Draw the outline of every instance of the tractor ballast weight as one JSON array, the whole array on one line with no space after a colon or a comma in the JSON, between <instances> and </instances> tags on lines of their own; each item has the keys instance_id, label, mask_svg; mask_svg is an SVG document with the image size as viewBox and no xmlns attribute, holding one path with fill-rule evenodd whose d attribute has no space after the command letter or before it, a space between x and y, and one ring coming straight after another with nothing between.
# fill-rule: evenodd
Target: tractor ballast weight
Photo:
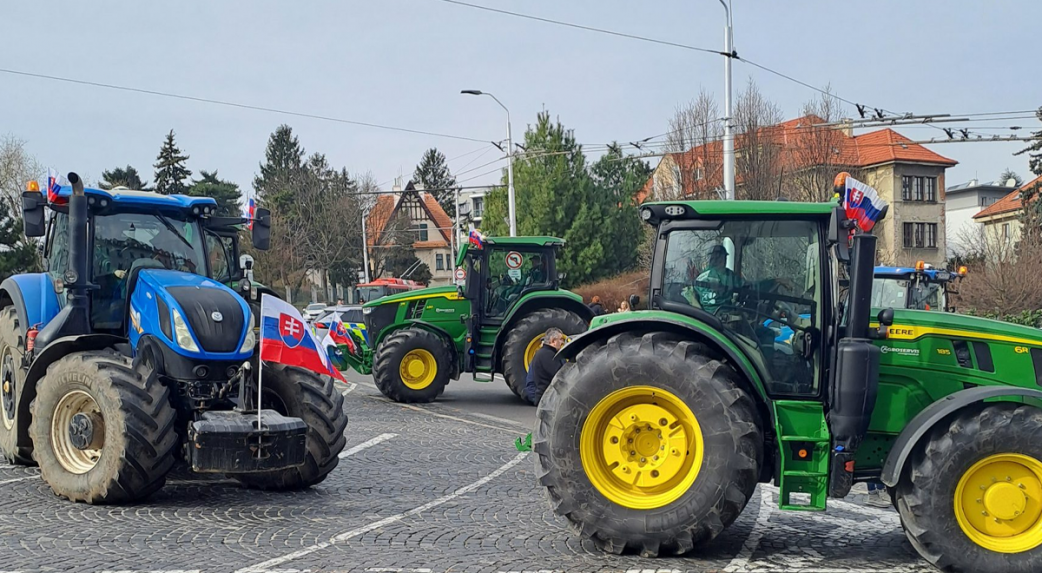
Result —
<instances>
[{"instance_id":1,"label":"tractor ballast weight","mask_svg":"<svg viewBox=\"0 0 1042 573\"><path fill-rule=\"evenodd\" d=\"M569 337L584 332L593 316L578 295L559 288L560 281L556 266L556 254L565 241L552 237L490 237L461 247L455 266L465 277L458 286L434 287L387 296L364 304L363 311L370 344L355 340L354 351L340 345L346 363L362 374L372 373L379 389L388 397L401 402L431 402L440 395L448 382L465 373L473 373L478 381L491 381L495 374L502 374L509 388L522 399L528 363L541 345L543 334L550 328L559 328Z\"/></svg>"},{"instance_id":2,"label":"tractor ballast weight","mask_svg":"<svg viewBox=\"0 0 1042 573\"><path fill-rule=\"evenodd\" d=\"M265 364L264 393L258 392L256 340L248 301L213 279L204 242L212 227L222 227L213 199L122 190L85 189L78 175L69 173L70 187L48 188L48 201L33 186L22 196L27 236L48 235L45 252L46 273L11 276L0 285L0 453L15 463L40 465L42 477L60 497L91 503L117 503L141 499L159 489L178 457L199 473L225 473L254 488L291 489L317 484L334 468L345 441L343 401L330 378L278 364ZM260 209L253 233L255 246L268 246L267 210ZM324 395L329 407L317 412L304 395ZM45 208L54 213L45 226Z\"/></svg>"},{"instance_id":3,"label":"tractor ballast weight","mask_svg":"<svg viewBox=\"0 0 1042 573\"><path fill-rule=\"evenodd\" d=\"M925 559L944 571L1030 573L1042 570L1042 336L1036 329L975 317L910 309L870 308L875 238L859 233L848 239L851 225L836 204L745 201L675 201L642 205L641 218L656 228L647 310L597 317L588 331L569 342L557 356L568 361L542 399L532 443L540 477L555 510L601 548L616 553L679 554L708 543L738 517L759 483L775 483L781 510L824 511L830 498L847 496L852 482L881 482L887 485L908 538ZM845 293L840 287L838 264L847 265L851 286Z\"/></svg>"}]
</instances>

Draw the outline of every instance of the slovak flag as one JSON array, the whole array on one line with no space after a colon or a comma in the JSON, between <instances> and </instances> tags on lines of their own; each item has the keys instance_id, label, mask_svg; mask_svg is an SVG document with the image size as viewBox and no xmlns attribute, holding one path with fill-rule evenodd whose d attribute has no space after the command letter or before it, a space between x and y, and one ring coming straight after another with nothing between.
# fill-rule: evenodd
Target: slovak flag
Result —
<instances>
[{"instance_id":1,"label":"slovak flag","mask_svg":"<svg viewBox=\"0 0 1042 573\"><path fill-rule=\"evenodd\" d=\"M843 184L843 203L847 217L856 222L857 226L864 232L870 232L877 221L884 216L888 207L887 203L880 198L876 190L870 186L855 179L848 174L842 172L838 178L846 175Z\"/></svg>"},{"instance_id":2,"label":"slovak flag","mask_svg":"<svg viewBox=\"0 0 1042 573\"><path fill-rule=\"evenodd\" d=\"M255 199L251 197L248 202L247 212L247 216L249 220L248 225L248 229L252 230L253 226L253 221L255 214Z\"/></svg>"},{"instance_id":3,"label":"slovak flag","mask_svg":"<svg viewBox=\"0 0 1042 573\"><path fill-rule=\"evenodd\" d=\"M325 352L319 350L319 342L305 324L301 315L293 306L271 295L263 294L261 302L261 322L260 356L261 360L309 369L317 373L331 376L336 379L346 382L342 375L330 362Z\"/></svg>"},{"instance_id":4,"label":"slovak flag","mask_svg":"<svg viewBox=\"0 0 1042 573\"><path fill-rule=\"evenodd\" d=\"M47 198L49 203L54 204L66 204L67 200L58 194L61 187L58 181L58 172L51 168L48 169L47 188Z\"/></svg>"},{"instance_id":5,"label":"slovak flag","mask_svg":"<svg viewBox=\"0 0 1042 573\"><path fill-rule=\"evenodd\" d=\"M481 233L479 229L471 229L469 233L469 243L479 249L483 249L485 241L485 236Z\"/></svg>"},{"instance_id":6,"label":"slovak flag","mask_svg":"<svg viewBox=\"0 0 1042 573\"><path fill-rule=\"evenodd\" d=\"M329 328L322 342L323 346L332 346L345 345L349 353L353 355L356 354L355 345L351 337L348 333L346 328L338 316L333 319L329 325Z\"/></svg>"}]
</instances>

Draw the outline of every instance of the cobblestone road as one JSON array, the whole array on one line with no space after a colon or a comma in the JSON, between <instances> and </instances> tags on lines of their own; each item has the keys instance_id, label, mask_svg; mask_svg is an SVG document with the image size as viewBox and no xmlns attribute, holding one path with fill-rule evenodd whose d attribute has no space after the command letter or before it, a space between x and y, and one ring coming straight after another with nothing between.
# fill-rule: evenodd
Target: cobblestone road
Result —
<instances>
[{"instance_id":1,"label":"cobblestone road","mask_svg":"<svg viewBox=\"0 0 1042 573\"><path fill-rule=\"evenodd\" d=\"M533 458L515 451L511 440L525 430L526 411L510 419L448 401L422 406L405 406L386 401L367 380L344 387L350 420L348 446L338 469L320 486L300 494L247 491L230 480L173 475L166 488L142 504L126 507L95 507L59 501L32 469L0 464L0 571L146 571L167 572L358 571L372 573L572 571L653 572L689 571L847 573L878 571L923 572L932 570L919 560L900 529L895 512L862 506L859 499L831 503L827 514L777 512L773 489L761 486L741 517L707 551L683 558L646 559L606 555L583 543L551 511L536 483Z\"/></svg>"}]
</instances>

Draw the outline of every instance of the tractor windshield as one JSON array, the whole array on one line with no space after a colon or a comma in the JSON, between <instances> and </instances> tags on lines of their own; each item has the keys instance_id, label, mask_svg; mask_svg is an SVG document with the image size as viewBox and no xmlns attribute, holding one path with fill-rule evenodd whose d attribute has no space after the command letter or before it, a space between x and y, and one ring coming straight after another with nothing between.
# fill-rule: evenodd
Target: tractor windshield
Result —
<instances>
[{"instance_id":1,"label":"tractor windshield","mask_svg":"<svg viewBox=\"0 0 1042 573\"><path fill-rule=\"evenodd\" d=\"M715 315L730 335L760 357L771 376L772 393L805 394L816 392L815 359L812 345L804 345L805 333L815 333L819 328L821 277L819 230L816 223L809 221L725 221L712 230L703 223L696 229L679 229L670 231L666 239L661 294L666 300L692 306Z\"/></svg>"},{"instance_id":2,"label":"tractor windshield","mask_svg":"<svg viewBox=\"0 0 1042 573\"><path fill-rule=\"evenodd\" d=\"M872 303L873 308L885 308L931 310L943 311L946 307L946 295L943 284L937 282L917 281L893 278L875 278L873 282Z\"/></svg>"},{"instance_id":3,"label":"tractor windshield","mask_svg":"<svg viewBox=\"0 0 1042 573\"><path fill-rule=\"evenodd\" d=\"M99 288L93 292L93 316L95 329L119 329L122 324L124 303L128 294L126 281L134 267L162 268L206 275L205 252L202 235L197 221L175 215L164 215L157 213L141 213L124 212L105 215L95 215L92 220L93 236L93 281Z\"/></svg>"}]
</instances>

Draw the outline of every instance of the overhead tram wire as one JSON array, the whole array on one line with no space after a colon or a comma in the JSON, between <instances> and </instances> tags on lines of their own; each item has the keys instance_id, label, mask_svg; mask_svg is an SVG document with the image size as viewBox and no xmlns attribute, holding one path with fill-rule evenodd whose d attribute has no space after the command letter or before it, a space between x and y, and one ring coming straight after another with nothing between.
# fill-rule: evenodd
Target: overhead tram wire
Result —
<instances>
[{"instance_id":1,"label":"overhead tram wire","mask_svg":"<svg viewBox=\"0 0 1042 573\"><path fill-rule=\"evenodd\" d=\"M488 140L435 132L378 124L309 113L227 101L175 93L119 85L22 71L4 68L0 68L0 73L96 87L203 103L312 119L379 129L467 141L480 142L484 143Z\"/></svg>"}]
</instances>

